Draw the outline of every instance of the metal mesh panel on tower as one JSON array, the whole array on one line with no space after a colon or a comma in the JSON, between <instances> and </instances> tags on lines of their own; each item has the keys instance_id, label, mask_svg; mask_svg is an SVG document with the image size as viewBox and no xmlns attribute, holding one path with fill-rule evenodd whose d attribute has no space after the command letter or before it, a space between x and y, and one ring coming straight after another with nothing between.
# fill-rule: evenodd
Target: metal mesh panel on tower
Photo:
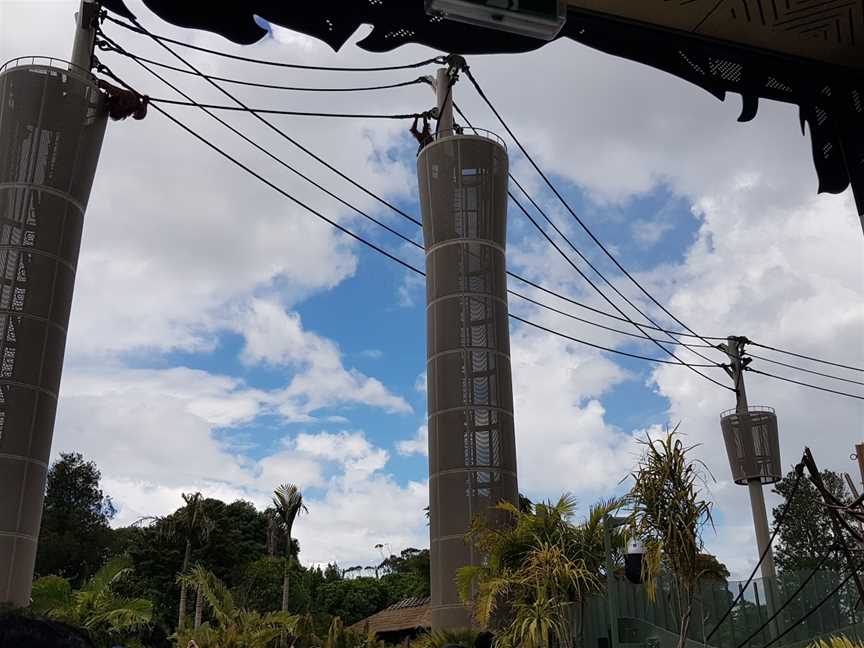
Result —
<instances>
[{"instance_id":1,"label":"metal mesh panel on tower","mask_svg":"<svg viewBox=\"0 0 864 648\"><path fill-rule=\"evenodd\" d=\"M432 569L432 622L434 628L470 626L470 615L459 599L454 580L457 569L480 559L463 539L476 515L499 516L491 507L503 500L518 501L517 487L505 263L508 163L506 151L500 143L479 135L442 136L422 150L417 161L427 266L427 374L430 478L430 530Z\"/></svg>"},{"instance_id":2,"label":"metal mesh panel on tower","mask_svg":"<svg viewBox=\"0 0 864 648\"><path fill-rule=\"evenodd\" d=\"M46 479L85 206L88 200L106 124L103 99L89 75L48 64L18 62L0 70L0 603L28 604Z\"/></svg>"},{"instance_id":3,"label":"metal mesh panel on tower","mask_svg":"<svg viewBox=\"0 0 864 648\"><path fill-rule=\"evenodd\" d=\"M721 415L721 426L734 481L738 484L745 485L752 479L758 479L764 484L774 483L782 478L777 420L774 410L767 407L750 407L748 413L742 413L732 410Z\"/></svg>"}]
</instances>

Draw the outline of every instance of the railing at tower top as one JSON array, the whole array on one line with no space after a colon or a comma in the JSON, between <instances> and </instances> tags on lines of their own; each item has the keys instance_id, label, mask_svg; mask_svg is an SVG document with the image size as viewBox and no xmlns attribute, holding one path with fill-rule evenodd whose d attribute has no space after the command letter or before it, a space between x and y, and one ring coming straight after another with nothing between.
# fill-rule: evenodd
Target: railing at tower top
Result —
<instances>
[{"instance_id":1,"label":"railing at tower top","mask_svg":"<svg viewBox=\"0 0 864 648\"><path fill-rule=\"evenodd\" d=\"M93 75L90 71L67 60L55 57L35 55L18 57L11 59L0 65L0 73L14 68L34 66L47 67L62 72L70 72L89 77Z\"/></svg>"},{"instance_id":2,"label":"railing at tower top","mask_svg":"<svg viewBox=\"0 0 864 648\"><path fill-rule=\"evenodd\" d=\"M847 576L844 572L820 571L795 595L798 588L811 572L786 572L778 574L774 599L780 604L793 597L777 618L778 632L792 628L775 646L803 646L819 637L840 632L864 638L864 608L860 603L854 582L850 581L801 623L794 623L816 607ZM680 612L671 580L662 576L658 582L656 597L653 602L649 601L644 586L632 584L624 578L615 578L615 595L619 611L619 644L647 644L651 633L645 631L652 626L676 634L679 628ZM708 645L723 648L736 648L743 644L747 648L759 648L771 641L771 626L758 630L770 618L766 598L766 579L754 579L743 592L741 599L713 636ZM744 581L728 581L717 578L707 578L702 581L695 602L687 639L702 644L744 585ZM606 594L588 600L584 617L583 648L601 648L608 645L608 618ZM578 636L579 615L577 610L574 614L574 636ZM755 632L754 636L744 643Z\"/></svg>"},{"instance_id":3,"label":"railing at tower top","mask_svg":"<svg viewBox=\"0 0 864 648\"><path fill-rule=\"evenodd\" d=\"M495 133L485 129L466 126L457 126L452 129L442 130L433 135L433 141L447 138L455 136L476 136L491 140L501 145L506 151L507 147L505 141Z\"/></svg>"},{"instance_id":4,"label":"railing at tower top","mask_svg":"<svg viewBox=\"0 0 864 648\"><path fill-rule=\"evenodd\" d=\"M773 414L775 413L775 409L769 406L757 405L748 405L748 412L764 412ZM720 416L721 420L727 416L733 415L738 413L737 408L733 408L721 412Z\"/></svg>"}]
</instances>

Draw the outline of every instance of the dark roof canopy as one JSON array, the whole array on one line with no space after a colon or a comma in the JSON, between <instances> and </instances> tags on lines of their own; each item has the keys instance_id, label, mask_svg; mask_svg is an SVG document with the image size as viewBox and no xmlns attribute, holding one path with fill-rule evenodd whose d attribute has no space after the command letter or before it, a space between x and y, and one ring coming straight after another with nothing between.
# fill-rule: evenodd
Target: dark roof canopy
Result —
<instances>
[{"instance_id":1,"label":"dark roof canopy","mask_svg":"<svg viewBox=\"0 0 864 648\"><path fill-rule=\"evenodd\" d=\"M695 84L722 100L729 91L744 97L740 121L750 121L757 112L759 97L798 104L802 131L809 129L820 192L841 193L851 184L860 214L864 209L864 64L854 66L861 48L857 40L864 38L864 0L733 0L696 0L603 0L570 0L567 21L557 38L567 38L608 53L658 68ZM357 43L361 48L376 52L389 51L407 43L421 43L446 53L514 53L537 49L546 42L426 15L422 0L363 0L317 1L251 0L204 3L169 0L143 0L148 7L165 20L179 26L212 31L240 44L252 44L267 34L254 17L318 38L337 51L363 23L373 25L371 33ZM710 18L716 22L719 16L733 26L726 31L698 29ZM103 0L103 6L120 15L133 16L121 0ZM810 44L814 38L830 46L831 56L818 56L823 50ZM613 14L584 8L592 5L618 7ZM719 38L717 33L731 38L738 33L748 36L736 42ZM793 56L789 51L816 52L814 56ZM704 18L694 20L694 7L703 9ZM773 33L779 46L773 50L763 48L771 43ZM629 6L635 17L627 16Z\"/></svg>"}]
</instances>

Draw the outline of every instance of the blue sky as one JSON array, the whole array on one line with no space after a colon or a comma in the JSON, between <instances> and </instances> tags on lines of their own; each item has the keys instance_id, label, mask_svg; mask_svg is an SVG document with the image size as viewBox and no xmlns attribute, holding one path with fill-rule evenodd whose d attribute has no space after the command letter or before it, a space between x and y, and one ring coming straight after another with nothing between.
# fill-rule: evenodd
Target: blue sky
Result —
<instances>
[{"instance_id":1,"label":"blue sky","mask_svg":"<svg viewBox=\"0 0 864 648\"><path fill-rule=\"evenodd\" d=\"M305 561L362 564L378 555L373 545L425 546L426 462L423 452L425 336L424 287L392 262L342 236L229 165L153 112L142 122L110 123L87 214L53 451L79 450L101 466L104 487L119 507L118 524L178 507L181 493L197 490L224 499L242 497L263 506L277 483L296 480L307 493L311 513L297 527ZM712 335L740 334L810 354L864 363L864 245L850 196L817 196L808 140L800 136L795 108L766 102L754 122L739 125L737 101L724 103L668 75L564 41L521 56L473 57L472 69L498 108L580 217L653 294L696 331ZM730 483L719 427L718 412L733 406L731 395L685 370L612 356L515 324L511 328L520 488L534 499L572 491L584 505L621 490L638 452L636 440L678 421L717 479L710 487L719 525L707 544L736 573L745 573L756 558L746 492ZM406 212L417 215L414 145L403 123L274 118L295 137ZM781 418L783 463L791 465L815 430L829 429L818 445L820 465L851 471L848 453L864 425L864 410L858 404L753 377L748 386L752 403L775 405ZM319 42L274 28L272 37L244 50L212 35L173 28L136 3L133 10L154 30L194 43L259 57L322 64L384 65L429 57L430 51L414 45L380 56L362 52L351 43L336 54ZM74 1L0 3L0 59L34 52L64 55ZM418 266L423 256L288 174L188 108L174 113L319 210ZM542 240L517 211L510 209L508 268L595 307L608 308ZM354 204L412 237L418 230L241 115L231 122ZM620 289L665 325L670 323L626 282L517 155L510 167L559 226ZM356 83L351 76L277 71L190 54L193 62L216 75L311 85ZM570 335L628 351L655 355L655 348L510 301L516 313ZM432 106L429 89L415 85L389 94L352 95L350 106L360 112L415 112ZM346 106L344 98L237 90L254 105L325 109ZM501 130L466 83L456 85L457 100L478 126ZM143 91L165 95L152 79L118 59L110 67ZM131 34L114 34L135 52L157 59L164 54ZM224 100L187 77L173 79L200 100ZM578 316L600 319L563 303L553 304Z\"/></svg>"}]
</instances>

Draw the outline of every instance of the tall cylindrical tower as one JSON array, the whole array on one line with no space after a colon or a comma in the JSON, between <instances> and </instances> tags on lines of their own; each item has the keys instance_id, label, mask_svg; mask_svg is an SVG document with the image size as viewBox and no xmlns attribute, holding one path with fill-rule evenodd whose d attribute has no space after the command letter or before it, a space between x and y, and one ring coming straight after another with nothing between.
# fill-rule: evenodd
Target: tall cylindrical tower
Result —
<instances>
[{"instance_id":1,"label":"tall cylindrical tower","mask_svg":"<svg viewBox=\"0 0 864 648\"><path fill-rule=\"evenodd\" d=\"M26 605L29 601L69 316L84 216L107 120L102 97L88 71L55 60L30 58L13 60L0 69L0 604Z\"/></svg>"},{"instance_id":2,"label":"tall cylindrical tower","mask_svg":"<svg viewBox=\"0 0 864 648\"><path fill-rule=\"evenodd\" d=\"M495 137L484 133L460 134L444 131L422 149L418 158L419 189L426 254L427 284L427 357L432 617L433 629L471 626L470 613L460 602L454 580L458 567L477 563L479 558L463 538L475 516L496 514L489 509L502 500L518 502L505 264L508 164L506 149Z\"/></svg>"}]
</instances>

